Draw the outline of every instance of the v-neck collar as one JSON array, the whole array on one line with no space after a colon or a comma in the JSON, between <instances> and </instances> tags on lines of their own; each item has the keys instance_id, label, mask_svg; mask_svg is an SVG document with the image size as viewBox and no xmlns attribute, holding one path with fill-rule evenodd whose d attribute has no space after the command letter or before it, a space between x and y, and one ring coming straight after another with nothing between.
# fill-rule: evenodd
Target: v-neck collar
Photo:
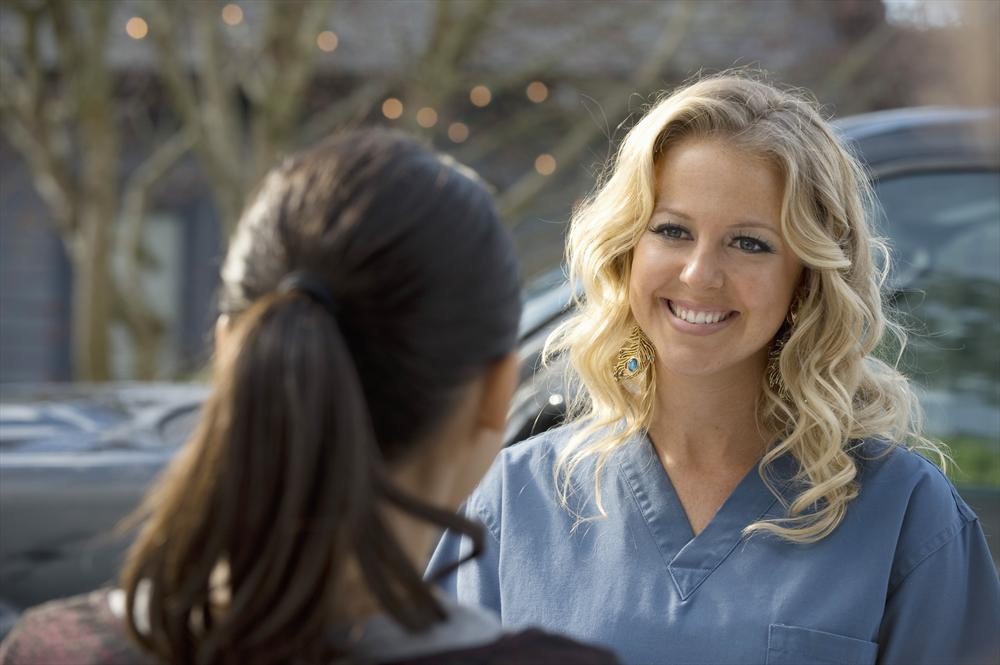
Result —
<instances>
[{"instance_id":1,"label":"v-neck collar","mask_svg":"<svg viewBox=\"0 0 1000 665\"><path fill-rule=\"evenodd\" d=\"M625 444L619 457L619 467L682 600L686 600L736 548L743 538L742 530L768 512L778 500L760 476L757 464L747 473L723 504L707 526L695 537L679 498L648 437L642 434ZM791 477L794 460L787 455L774 462L770 475L775 479L774 488L781 493Z\"/></svg>"}]
</instances>

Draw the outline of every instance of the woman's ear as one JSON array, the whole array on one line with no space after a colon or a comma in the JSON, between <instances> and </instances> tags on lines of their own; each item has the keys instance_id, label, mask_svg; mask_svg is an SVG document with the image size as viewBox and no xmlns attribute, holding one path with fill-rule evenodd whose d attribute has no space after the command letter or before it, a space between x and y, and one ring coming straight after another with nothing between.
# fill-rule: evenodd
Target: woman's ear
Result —
<instances>
[{"instance_id":1,"label":"woman's ear","mask_svg":"<svg viewBox=\"0 0 1000 665\"><path fill-rule=\"evenodd\" d=\"M490 364L483 379L482 389L477 424L481 427L500 432L505 430L510 403L519 378L519 360L516 352L511 352Z\"/></svg>"}]
</instances>

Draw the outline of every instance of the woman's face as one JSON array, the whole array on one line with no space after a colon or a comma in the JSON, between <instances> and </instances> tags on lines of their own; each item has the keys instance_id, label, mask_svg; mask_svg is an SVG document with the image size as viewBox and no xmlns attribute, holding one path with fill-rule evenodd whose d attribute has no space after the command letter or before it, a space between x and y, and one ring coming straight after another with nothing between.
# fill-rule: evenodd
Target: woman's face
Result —
<instances>
[{"instance_id":1,"label":"woman's face","mask_svg":"<svg viewBox=\"0 0 1000 665\"><path fill-rule=\"evenodd\" d=\"M765 366L769 344L786 316L804 267L784 242L780 229L783 178L772 164L715 138L688 138L670 147L656 164L656 200L653 213L633 253L629 294L633 315L656 349L658 365L669 373L688 376L761 372Z\"/></svg>"}]
</instances>

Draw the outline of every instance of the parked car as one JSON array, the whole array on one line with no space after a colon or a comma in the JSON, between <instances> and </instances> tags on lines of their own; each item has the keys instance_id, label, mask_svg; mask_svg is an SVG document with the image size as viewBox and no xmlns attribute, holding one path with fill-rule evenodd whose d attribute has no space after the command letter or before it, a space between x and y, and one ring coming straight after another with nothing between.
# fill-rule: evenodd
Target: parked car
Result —
<instances>
[{"instance_id":1,"label":"parked car","mask_svg":"<svg viewBox=\"0 0 1000 665\"><path fill-rule=\"evenodd\" d=\"M137 506L148 485L192 432L201 405L208 393L206 386L167 384L116 384L94 385L67 384L42 386L3 386L0 390L0 639L12 627L21 609L58 597L80 593L113 580L126 545L126 537L115 532L120 521Z\"/></svg>"},{"instance_id":2,"label":"parked car","mask_svg":"<svg viewBox=\"0 0 1000 665\"><path fill-rule=\"evenodd\" d=\"M883 208L881 231L891 239L897 253L891 279L893 302L914 333L903 363L922 388L929 433L951 444L967 475L955 476L967 501L978 511L994 544L994 556L1000 555L1000 441L1000 219L1000 114L995 110L925 108L872 113L838 121L838 130L867 163ZM208 388L188 385L110 385L98 386L0 387L0 638L23 607L96 587L113 579L126 541L114 531L119 521L135 507L148 483L190 434ZM520 331L521 381L512 406L506 441L511 444L558 424L565 414L567 392L560 366L538 367L544 339L570 310L573 290L557 267L528 286Z\"/></svg>"}]
</instances>

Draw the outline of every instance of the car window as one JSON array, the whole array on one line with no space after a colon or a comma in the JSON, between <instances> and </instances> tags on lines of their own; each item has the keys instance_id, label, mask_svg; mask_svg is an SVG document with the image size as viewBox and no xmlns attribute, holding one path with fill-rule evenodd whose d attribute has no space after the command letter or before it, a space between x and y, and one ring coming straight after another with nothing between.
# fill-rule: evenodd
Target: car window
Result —
<instances>
[{"instance_id":1,"label":"car window","mask_svg":"<svg viewBox=\"0 0 1000 665\"><path fill-rule=\"evenodd\" d=\"M911 330L908 348L902 359L903 368L921 385L928 432L955 447L958 458L982 460L967 464L956 480L995 485L1000 468L996 449L1000 446L1000 244L1000 173L995 171L901 174L878 183L876 189L882 208L881 230L891 239L895 263L890 281L897 289L894 301L899 317Z\"/></svg>"}]
</instances>

